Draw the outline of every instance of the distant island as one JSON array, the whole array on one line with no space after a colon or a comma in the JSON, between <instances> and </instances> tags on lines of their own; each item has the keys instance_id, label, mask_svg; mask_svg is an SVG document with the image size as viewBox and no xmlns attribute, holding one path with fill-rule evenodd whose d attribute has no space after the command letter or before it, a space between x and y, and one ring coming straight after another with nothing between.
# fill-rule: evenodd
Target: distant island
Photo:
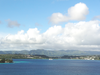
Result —
<instances>
[{"instance_id":1,"label":"distant island","mask_svg":"<svg viewBox=\"0 0 100 75\"><path fill-rule=\"evenodd\" d=\"M0 58L0 63L13 63L13 60L12 59L8 59L2 58L1 60Z\"/></svg>"},{"instance_id":2,"label":"distant island","mask_svg":"<svg viewBox=\"0 0 100 75\"><path fill-rule=\"evenodd\" d=\"M77 59L88 60L100 60L100 55L83 55L85 56L81 55L80 56L78 55L70 55L58 56L54 57L43 55L36 55L22 54L0 54L0 58L3 58L1 59L0 60L0 62L7 63L12 63L13 61L12 59ZM13 58L11 59L4 59L5 58Z\"/></svg>"}]
</instances>

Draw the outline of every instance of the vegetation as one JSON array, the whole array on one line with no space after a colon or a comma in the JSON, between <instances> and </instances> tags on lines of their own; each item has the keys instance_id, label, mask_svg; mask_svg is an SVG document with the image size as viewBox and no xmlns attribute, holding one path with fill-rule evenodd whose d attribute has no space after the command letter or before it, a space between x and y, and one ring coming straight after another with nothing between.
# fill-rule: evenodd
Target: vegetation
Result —
<instances>
[{"instance_id":1,"label":"vegetation","mask_svg":"<svg viewBox=\"0 0 100 75\"><path fill-rule=\"evenodd\" d=\"M19 54L30 55L45 55L51 57L58 57L59 56L60 57L66 55L73 56L71 55L76 56L77 55L78 56L91 55L100 55L100 51L86 51L72 50L49 50L37 49L39 50L34 50L26 51L28 50L16 51L0 51L0 54ZM16 56L17 56L18 55L16 55ZM20 57L19 56L19 58L20 58ZM24 56L24 58L25 58L25 57Z\"/></svg>"},{"instance_id":2,"label":"vegetation","mask_svg":"<svg viewBox=\"0 0 100 75\"><path fill-rule=\"evenodd\" d=\"M44 55L32 55L20 54L2 54L1 53L0 58L6 58L19 59L49 59L50 58L57 59L57 57L51 57Z\"/></svg>"},{"instance_id":3,"label":"vegetation","mask_svg":"<svg viewBox=\"0 0 100 75\"><path fill-rule=\"evenodd\" d=\"M100 55L89 55L79 56L75 55L77 56L73 55L75 56L67 55L55 57L52 57L44 55L31 55L27 54L29 55L23 54L1 54L0 56L0 60L1 58L3 63L5 61L9 62L13 62L12 59L50 59L48 58L57 59L78 59L91 60L100 60ZM11 59L7 59L8 58L13 58ZM6 59L4 59L5 57Z\"/></svg>"},{"instance_id":4,"label":"vegetation","mask_svg":"<svg viewBox=\"0 0 100 75\"><path fill-rule=\"evenodd\" d=\"M0 58L0 63L13 63L13 60L12 59L8 59L2 58L1 60Z\"/></svg>"},{"instance_id":5,"label":"vegetation","mask_svg":"<svg viewBox=\"0 0 100 75\"><path fill-rule=\"evenodd\" d=\"M78 56L70 56L66 55L61 57L63 59L79 59L92 60L100 60L100 55L90 55Z\"/></svg>"},{"instance_id":6,"label":"vegetation","mask_svg":"<svg viewBox=\"0 0 100 75\"><path fill-rule=\"evenodd\" d=\"M1 54L0 56L1 60L2 58L6 58L19 59L26 59L28 57L26 55L22 54Z\"/></svg>"}]
</instances>

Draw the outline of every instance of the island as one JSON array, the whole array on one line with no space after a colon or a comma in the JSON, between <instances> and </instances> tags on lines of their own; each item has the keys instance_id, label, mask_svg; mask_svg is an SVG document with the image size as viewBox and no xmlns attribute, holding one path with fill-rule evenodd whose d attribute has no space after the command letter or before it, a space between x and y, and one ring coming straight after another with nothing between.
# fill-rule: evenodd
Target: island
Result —
<instances>
[{"instance_id":1,"label":"island","mask_svg":"<svg viewBox=\"0 0 100 75\"><path fill-rule=\"evenodd\" d=\"M2 58L1 60L0 58L0 63L13 63L13 60L12 59Z\"/></svg>"},{"instance_id":2,"label":"island","mask_svg":"<svg viewBox=\"0 0 100 75\"><path fill-rule=\"evenodd\" d=\"M42 55L38 55L24 54L0 54L0 63L3 63L1 62L6 63L11 63L14 61L11 59L75 59L88 60L100 60L100 55L70 55L56 56L50 56ZM7 60L7 58L8 58L8 59Z\"/></svg>"}]
</instances>

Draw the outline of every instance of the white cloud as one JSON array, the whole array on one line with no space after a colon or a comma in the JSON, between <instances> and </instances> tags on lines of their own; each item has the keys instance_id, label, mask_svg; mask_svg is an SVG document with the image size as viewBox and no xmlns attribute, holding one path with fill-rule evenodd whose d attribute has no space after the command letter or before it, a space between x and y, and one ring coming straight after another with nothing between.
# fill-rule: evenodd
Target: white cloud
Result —
<instances>
[{"instance_id":1,"label":"white cloud","mask_svg":"<svg viewBox=\"0 0 100 75\"><path fill-rule=\"evenodd\" d=\"M61 13L53 13L51 17L49 18L50 22L53 22L51 23L57 24L61 22L66 22L70 20L75 20L80 21L81 20L85 20L87 14L89 13L88 8L86 5L87 4L81 3L77 3L76 5L69 8L68 11L68 15L64 15Z\"/></svg>"},{"instance_id":2,"label":"white cloud","mask_svg":"<svg viewBox=\"0 0 100 75\"><path fill-rule=\"evenodd\" d=\"M0 39L5 37L7 34L7 33L0 32Z\"/></svg>"},{"instance_id":3,"label":"white cloud","mask_svg":"<svg viewBox=\"0 0 100 75\"><path fill-rule=\"evenodd\" d=\"M13 27L19 27L20 25L17 21L13 21L9 19L7 21L8 23L8 27L12 28Z\"/></svg>"},{"instance_id":4,"label":"white cloud","mask_svg":"<svg viewBox=\"0 0 100 75\"><path fill-rule=\"evenodd\" d=\"M86 4L83 3L79 3L74 6L68 9L68 14L70 18L70 20L84 20L86 15L89 13L88 8L86 5Z\"/></svg>"},{"instance_id":5,"label":"white cloud","mask_svg":"<svg viewBox=\"0 0 100 75\"><path fill-rule=\"evenodd\" d=\"M81 21L77 23L67 23L63 29L61 26L56 26L56 25L52 27L49 28L46 32L42 33L40 33L40 32L37 28L29 29L25 34L24 30L19 31L17 34L13 35L10 34L0 40L0 49L11 49L9 50L14 49L12 50L16 49L20 49L18 50L23 49L21 50L26 49L27 50L36 49L56 49L73 50L99 50L100 48L100 25L99 27L100 21L96 20L95 21L91 21L85 22L86 21Z\"/></svg>"},{"instance_id":6,"label":"white cloud","mask_svg":"<svg viewBox=\"0 0 100 75\"><path fill-rule=\"evenodd\" d=\"M52 38L50 37L55 36L56 36L62 33L62 29L63 30L61 26L52 26L54 27L50 27L45 33L43 33L44 36Z\"/></svg>"},{"instance_id":7,"label":"white cloud","mask_svg":"<svg viewBox=\"0 0 100 75\"><path fill-rule=\"evenodd\" d=\"M24 34L24 31L22 30L17 33L18 34L12 35L10 34L5 37L5 38L0 42L4 44L4 43L17 44L23 44L36 43L41 43L42 42L41 35L39 33L38 29L36 28L32 29L29 29L26 34L25 32Z\"/></svg>"}]
</instances>

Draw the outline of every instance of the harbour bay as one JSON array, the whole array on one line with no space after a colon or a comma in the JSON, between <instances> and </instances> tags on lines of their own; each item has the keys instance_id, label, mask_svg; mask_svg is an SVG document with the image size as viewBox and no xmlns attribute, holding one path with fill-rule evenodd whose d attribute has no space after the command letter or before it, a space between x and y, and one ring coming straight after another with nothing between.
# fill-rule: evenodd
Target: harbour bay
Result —
<instances>
[{"instance_id":1,"label":"harbour bay","mask_svg":"<svg viewBox=\"0 0 100 75\"><path fill-rule=\"evenodd\" d=\"M100 61L98 60L78 60L74 59L76 60L71 59L73 60L69 59L55 59L51 60L45 59L13 59L14 63L4 63L2 64L1 62L0 67L0 75L99 75L100 73Z\"/></svg>"}]
</instances>

